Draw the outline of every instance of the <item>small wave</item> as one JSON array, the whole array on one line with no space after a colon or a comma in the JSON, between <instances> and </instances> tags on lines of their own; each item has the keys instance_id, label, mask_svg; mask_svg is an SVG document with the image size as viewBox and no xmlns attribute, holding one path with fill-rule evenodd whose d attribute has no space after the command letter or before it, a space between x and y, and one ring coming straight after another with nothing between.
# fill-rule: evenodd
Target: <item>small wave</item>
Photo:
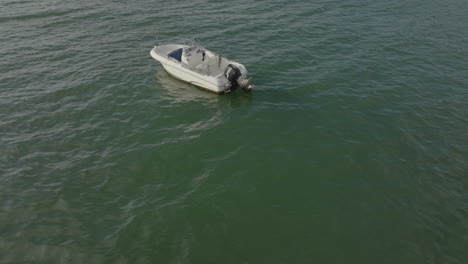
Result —
<instances>
[{"instance_id":1,"label":"small wave","mask_svg":"<svg viewBox=\"0 0 468 264\"><path fill-rule=\"evenodd\" d=\"M19 21L23 22L24 21L42 19L54 17L62 17L68 15L77 11L81 9L77 9L75 10L50 10L29 14L19 14L11 16L0 17L0 23L5 22L14 22Z\"/></svg>"}]
</instances>

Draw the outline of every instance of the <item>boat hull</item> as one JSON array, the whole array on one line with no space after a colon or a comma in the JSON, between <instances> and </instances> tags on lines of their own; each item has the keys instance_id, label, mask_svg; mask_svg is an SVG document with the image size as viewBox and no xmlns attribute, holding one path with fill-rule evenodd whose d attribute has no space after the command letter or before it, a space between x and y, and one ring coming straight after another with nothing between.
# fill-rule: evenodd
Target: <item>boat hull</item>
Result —
<instances>
[{"instance_id":1,"label":"boat hull","mask_svg":"<svg viewBox=\"0 0 468 264\"><path fill-rule=\"evenodd\" d=\"M226 81L223 75L217 77L200 74L189 69L185 67L180 63L166 57L162 56L155 51L156 47L151 50L150 54L155 60L159 61L165 70L171 75L176 78L211 92L222 94L226 92Z\"/></svg>"}]
</instances>

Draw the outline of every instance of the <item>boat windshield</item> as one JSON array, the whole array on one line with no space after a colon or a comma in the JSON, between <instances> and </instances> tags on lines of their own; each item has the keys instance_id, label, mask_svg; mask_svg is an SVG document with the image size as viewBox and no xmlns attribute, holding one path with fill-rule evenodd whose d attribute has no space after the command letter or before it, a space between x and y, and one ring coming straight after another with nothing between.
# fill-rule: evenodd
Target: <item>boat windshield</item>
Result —
<instances>
[{"instance_id":1,"label":"boat windshield","mask_svg":"<svg viewBox=\"0 0 468 264\"><path fill-rule=\"evenodd\" d=\"M168 56L169 57L173 58L180 62L181 62L182 53L183 49L181 48L176 50L175 50L169 53Z\"/></svg>"}]
</instances>

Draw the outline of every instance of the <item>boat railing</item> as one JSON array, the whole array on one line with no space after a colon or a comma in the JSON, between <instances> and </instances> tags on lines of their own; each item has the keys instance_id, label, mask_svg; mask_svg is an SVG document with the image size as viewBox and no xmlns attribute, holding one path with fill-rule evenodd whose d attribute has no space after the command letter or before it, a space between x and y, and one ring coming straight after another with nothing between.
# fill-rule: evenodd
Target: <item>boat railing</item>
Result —
<instances>
[{"instance_id":1,"label":"boat railing","mask_svg":"<svg viewBox=\"0 0 468 264\"><path fill-rule=\"evenodd\" d=\"M161 46L161 44L159 40L157 35L155 36L156 40L158 46Z\"/></svg>"}]
</instances>

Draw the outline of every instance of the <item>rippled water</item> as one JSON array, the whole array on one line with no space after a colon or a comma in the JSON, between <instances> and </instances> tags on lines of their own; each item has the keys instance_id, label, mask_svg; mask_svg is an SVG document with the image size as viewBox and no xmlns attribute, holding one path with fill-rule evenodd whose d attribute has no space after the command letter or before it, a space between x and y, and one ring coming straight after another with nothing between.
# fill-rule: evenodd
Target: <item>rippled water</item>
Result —
<instances>
[{"instance_id":1,"label":"rippled water","mask_svg":"<svg viewBox=\"0 0 468 264\"><path fill-rule=\"evenodd\" d=\"M0 0L0 263L431 263L468 263L468 15L468 2L463 0L443 1L276 1L132 1L36 1ZM170 77L148 54L157 36L164 43L179 43L198 36L209 49L247 65L257 87L251 95L240 92L223 96L207 93Z\"/></svg>"}]
</instances>

